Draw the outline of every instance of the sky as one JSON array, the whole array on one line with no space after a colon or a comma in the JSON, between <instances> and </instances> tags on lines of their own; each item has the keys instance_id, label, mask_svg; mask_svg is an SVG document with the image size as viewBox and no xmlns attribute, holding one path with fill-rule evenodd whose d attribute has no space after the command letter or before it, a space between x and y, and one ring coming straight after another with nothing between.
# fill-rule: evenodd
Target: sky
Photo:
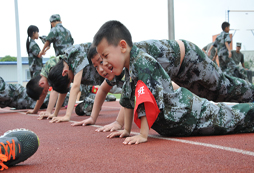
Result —
<instances>
[{"instance_id":1,"label":"sky","mask_svg":"<svg viewBox=\"0 0 254 173\"><path fill-rule=\"evenodd\" d=\"M168 0L129 0L125 1L113 0L73 0L69 1L63 0L18 0L21 56L27 57L26 47L27 29L30 25L36 25L39 29L39 36L48 35L50 28L50 24L49 19L52 14L60 14L63 26L70 31L74 40L74 44L92 42L93 37L103 23L109 20L117 20L123 23L130 31L132 35L133 42L141 41L151 39L168 39ZM227 10L254 10L254 0L174 0L175 39L184 39L192 42L202 48L212 41L212 35L218 34L222 31L221 24L227 20ZM15 11L14 0L1 0L0 3L1 8L0 13L0 39L0 57L9 56L17 56L16 26L15 19ZM233 49L235 49L236 42L242 42L242 50L254 50L254 34L246 29L254 29L254 12L229 12L229 20L231 29L238 29L234 34L234 30L230 31L234 35L233 40ZM44 57L56 56L52 45L51 48ZM36 40L41 49L44 47L40 39Z\"/></svg>"}]
</instances>

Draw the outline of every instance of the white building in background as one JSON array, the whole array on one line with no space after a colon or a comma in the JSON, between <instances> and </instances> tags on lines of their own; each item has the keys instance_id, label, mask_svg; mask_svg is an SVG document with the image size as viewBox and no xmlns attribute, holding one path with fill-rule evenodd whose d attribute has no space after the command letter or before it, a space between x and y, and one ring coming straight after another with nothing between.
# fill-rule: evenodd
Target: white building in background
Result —
<instances>
[{"instance_id":1,"label":"white building in background","mask_svg":"<svg viewBox=\"0 0 254 173\"><path fill-rule=\"evenodd\" d=\"M0 62L0 76L6 81L4 82L11 83L18 83L17 76L17 62ZM27 82L31 79L28 62L28 58L26 57L22 57L22 74L23 80L22 78L23 86L25 86ZM48 58L43 58L43 64L46 64L44 63L50 59Z\"/></svg>"}]
</instances>

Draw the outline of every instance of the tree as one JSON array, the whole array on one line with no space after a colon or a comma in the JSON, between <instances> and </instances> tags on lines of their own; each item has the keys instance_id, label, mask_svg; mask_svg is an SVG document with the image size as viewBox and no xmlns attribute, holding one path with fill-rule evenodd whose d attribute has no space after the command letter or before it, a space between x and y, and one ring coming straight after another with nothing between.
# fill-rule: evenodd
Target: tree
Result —
<instances>
[{"instance_id":1,"label":"tree","mask_svg":"<svg viewBox=\"0 0 254 173\"><path fill-rule=\"evenodd\" d=\"M0 59L0 62L13 61L17 61L17 58L16 57L12 57L9 55L6 56Z\"/></svg>"}]
</instances>

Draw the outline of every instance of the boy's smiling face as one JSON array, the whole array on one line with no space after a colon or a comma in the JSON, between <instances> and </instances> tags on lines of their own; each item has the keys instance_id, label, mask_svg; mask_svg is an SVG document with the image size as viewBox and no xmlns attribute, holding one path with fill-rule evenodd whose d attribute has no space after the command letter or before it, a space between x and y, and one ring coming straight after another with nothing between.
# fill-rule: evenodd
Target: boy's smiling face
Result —
<instances>
[{"instance_id":1,"label":"boy's smiling face","mask_svg":"<svg viewBox=\"0 0 254 173\"><path fill-rule=\"evenodd\" d=\"M103 59L99 56L101 55L97 54L92 58L91 59L93 65L96 69L100 76L101 75L103 77L109 79L107 80L111 80L116 76L110 71L112 70L110 70L104 66L103 65Z\"/></svg>"},{"instance_id":2,"label":"boy's smiling face","mask_svg":"<svg viewBox=\"0 0 254 173\"><path fill-rule=\"evenodd\" d=\"M115 75L120 75L123 69L125 59L123 53L123 49L120 43L116 46L112 45L109 45L107 40L104 37L101 42L98 44L97 49L98 54L102 57L103 61L103 66L104 66Z\"/></svg>"}]
</instances>

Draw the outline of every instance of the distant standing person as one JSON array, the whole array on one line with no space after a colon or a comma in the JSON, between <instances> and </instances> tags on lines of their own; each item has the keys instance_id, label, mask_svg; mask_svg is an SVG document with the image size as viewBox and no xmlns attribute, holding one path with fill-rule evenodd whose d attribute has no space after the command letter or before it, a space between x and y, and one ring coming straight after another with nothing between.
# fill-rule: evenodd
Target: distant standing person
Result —
<instances>
[{"instance_id":1,"label":"distant standing person","mask_svg":"<svg viewBox=\"0 0 254 173\"><path fill-rule=\"evenodd\" d=\"M244 55L240 52L241 48L241 43L236 43L236 50L232 50L231 52L232 54L232 58L236 64L237 65L239 65L240 61L241 63L243 68L245 68L244 63Z\"/></svg>"},{"instance_id":2,"label":"distant standing person","mask_svg":"<svg viewBox=\"0 0 254 173\"><path fill-rule=\"evenodd\" d=\"M231 51L232 55L232 58L236 64L236 65L240 65L239 64L241 61L242 66L246 71L248 80L252 83L252 71L246 68L244 64L244 57L243 53L240 52L241 48L241 43L236 43L236 50Z\"/></svg>"},{"instance_id":3,"label":"distant standing person","mask_svg":"<svg viewBox=\"0 0 254 173\"><path fill-rule=\"evenodd\" d=\"M231 41L229 34L230 28L230 24L227 22L223 22L221 28L222 26L222 30L223 30L220 35L217 36L215 41L208 51L208 56L212 55L211 54L211 49L214 47L218 48L217 49L217 53L219 58L219 62L221 70L228 75L244 79L246 79L245 71L237 66L231 57L232 57L231 49L229 45L230 45Z\"/></svg>"},{"instance_id":4,"label":"distant standing person","mask_svg":"<svg viewBox=\"0 0 254 173\"><path fill-rule=\"evenodd\" d=\"M69 30L68 30L64 27L63 27L61 19L59 14L55 14L50 17L51 28L50 32L46 38L46 41L42 50L39 55L44 54L45 54L47 50L47 46L48 48L52 42L55 51L55 55L58 56L64 54L64 50L69 47L73 45L74 41Z\"/></svg>"},{"instance_id":5,"label":"distant standing person","mask_svg":"<svg viewBox=\"0 0 254 173\"><path fill-rule=\"evenodd\" d=\"M37 26L31 25L30 25L27 30L28 38L27 36L26 46L28 55L29 67L31 78L39 74L41 70L43 65L42 61L42 57L41 56L45 54L40 54L40 49L38 45L34 40L39 38L39 30ZM30 41L29 39L30 36Z\"/></svg>"},{"instance_id":6,"label":"distant standing person","mask_svg":"<svg viewBox=\"0 0 254 173\"><path fill-rule=\"evenodd\" d=\"M216 52L216 48L214 46L211 50L211 55L209 56L208 57L219 66L219 60ZM212 43L210 43L203 48L202 51L206 54L208 54L208 51L210 48L214 43L213 41Z\"/></svg>"}]
</instances>

